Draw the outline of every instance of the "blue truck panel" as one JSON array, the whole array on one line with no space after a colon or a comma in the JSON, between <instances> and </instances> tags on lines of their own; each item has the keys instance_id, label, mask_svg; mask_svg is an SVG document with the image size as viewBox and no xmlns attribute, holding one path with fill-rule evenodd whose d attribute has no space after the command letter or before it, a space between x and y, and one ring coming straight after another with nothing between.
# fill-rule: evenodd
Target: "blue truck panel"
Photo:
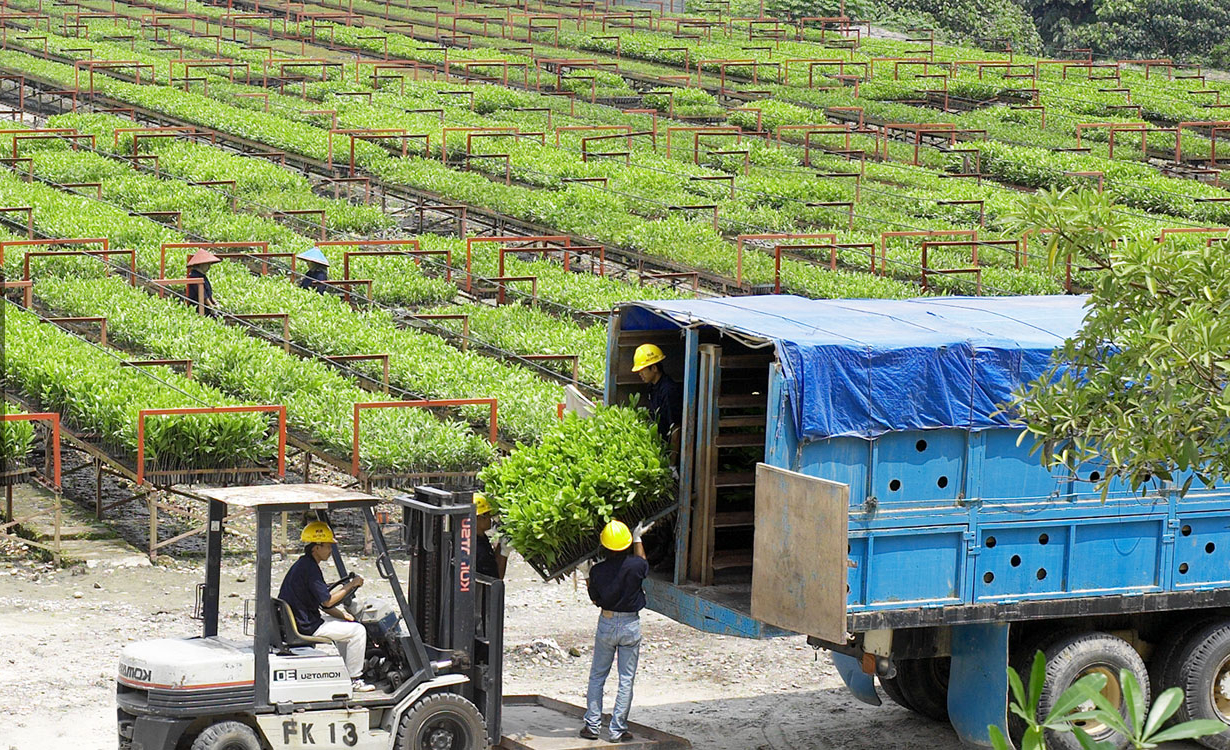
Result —
<instances>
[{"instance_id":1,"label":"blue truck panel","mask_svg":"<svg viewBox=\"0 0 1230 750\"><path fill-rule=\"evenodd\" d=\"M780 363L771 367L767 388L764 460L767 464L850 486L848 612L853 616L861 612L1200 589L1230 583L1230 525L1225 503L1199 488L1181 500L1154 481L1144 497L1120 484L1113 485L1105 503L1095 488L1100 475L1097 465L1084 466L1073 476L1043 467L1019 428L994 425L994 419L971 420L970 428L890 429L872 437L839 436L800 441L796 405L790 398L800 387L787 385L789 374ZM749 613L667 585L653 588L650 607L707 630L762 635L769 630L746 623ZM704 319L680 328L687 413L696 417L695 359ZM680 323L665 314L658 316L634 307L636 327L660 332ZM607 400L619 400L616 371L609 372ZM612 362L618 361L620 318L611 336ZM674 584L684 583L685 563L677 558ZM839 403L827 406L839 418ZM682 469L691 484L691 464ZM680 534L680 558L687 547ZM872 402L871 412L883 412Z\"/></svg>"},{"instance_id":2,"label":"blue truck panel","mask_svg":"<svg viewBox=\"0 0 1230 750\"><path fill-rule=\"evenodd\" d=\"M965 742L985 746L987 724L1004 725L1010 622L1069 616L1097 616L1230 606L1230 492L1196 487L1181 498L1176 490L1188 477L1148 482L1141 492L1115 481L1104 498L1097 486L1104 469L1093 462L1073 472L1043 467L1031 441L997 409L1015 384L1044 372L1052 348L1080 324L1080 300L1036 298L1006 300L814 301L776 297L629 304L613 319L610 362L625 361L638 336L679 333L679 344L664 346L684 378L685 416L719 415L721 403L700 404L701 392L714 392L721 373L708 372L707 389L697 389L699 351L706 346L730 349L741 405L757 399L765 407L763 463L848 486L847 559L845 577L848 642L820 641L836 652L840 673L858 697L878 703L868 674L880 671L895 629L944 628L942 653L950 657L949 704L951 723ZM672 580L652 579L645 586L650 609L707 632L762 638L786 633L750 615L751 576L743 593L729 583L699 585L687 556L704 478L690 460L720 447L692 423L684 426L683 502L676 526L677 555ZM749 353L771 351L764 384L747 391ZM607 402L623 402L637 387L610 370ZM732 424L754 424L744 412L734 411Z\"/></svg>"}]
</instances>

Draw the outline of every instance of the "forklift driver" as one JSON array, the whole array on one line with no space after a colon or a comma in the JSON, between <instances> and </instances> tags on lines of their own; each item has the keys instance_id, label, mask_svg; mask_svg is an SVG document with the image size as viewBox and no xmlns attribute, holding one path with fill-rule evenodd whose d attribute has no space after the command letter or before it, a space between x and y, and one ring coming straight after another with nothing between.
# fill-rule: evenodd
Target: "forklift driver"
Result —
<instances>
[{"instance_id":1,"label":"forklift driver","mask_svg":"<svg viewBox=\"0 0 1230 750\"><path fill-rule=\"evenodd\" d=\"M298 629L301 633L329 639L337 647L353 683L351 688L356 692L368 692L376 689L362 680L367 638L366 629L340 606L343 600L365 583L359 575L355 577L332 594L325 583L319 564L331 557L335 538L330 527L325 522L315 521L306 525L301 534L301 541L305 543L303 556L291 566L283 580L278 596L290 606Z\"/></svg>"}]
</instances>

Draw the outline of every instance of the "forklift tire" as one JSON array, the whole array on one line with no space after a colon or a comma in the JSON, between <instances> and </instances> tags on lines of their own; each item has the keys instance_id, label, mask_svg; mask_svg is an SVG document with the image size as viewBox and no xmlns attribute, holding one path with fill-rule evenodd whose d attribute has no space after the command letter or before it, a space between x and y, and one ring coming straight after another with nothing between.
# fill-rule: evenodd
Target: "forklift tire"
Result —
<instances>
[{"instance_id":1,"label":"forklift tire","mask_svg":"<svg viewBox=\"0 0 1230 750\"><path fill-rule=\"evenodd\" d=\"M950 662L949 657L930 657L917 659L904 659L896 662L897 674L895 680L905 701L904 705L912 711L935 721L948 721L947 697Z\"/></svg>"},{"instance_id":2,"label":"forklift tire","mask_svg":"<svg viewBox=\"0 0 1230 750\"><path fill-rule=\"evenodd\" d=\"M425 697L406 712L400 723L396 740L396 750L484 750L488 747L485 720L475 705L461 696L449 693L437 693Z\"/></svg>"},{"instance_id":3,"label":"forklift tire","mask_svg":"<svg viewBox=\"0 0 1230 750\"><path fill-rule=\"evenodd\" d=\"M1122 669L1132 673L1140 686L1145 705L1149 704L1149 679L1143 660L1128 642L1107 633L1094 631L1071 635L1054 642L1044 652L1047 660L1045 678L1038 707L1038 716L1046 717L1061 694L1080 678L1088 674L1098 673L1106 676L1108 681L1103 693L1112 703L1118 702L1125 717L1129 709L1118 677ZM1096 742L1103 742L1120 750L1129 746L1129 739L1103 725L1079 724ZM1052 750L1081 750L1081 744L1073 732L1058 733L1047 731L1045 744Z\"/></svg>"},{"instance_id":4,"label":"forklift tire","mask_svg":"<svg viewBox=\"0 0 1230 750\"><path fill-rule=\"evenodd\" d=\"M1184 696L1176 716L1176 721L1210 719L1226 723L1230 713L1230 695L1226 691L1226 683L1230 673L1230 620L1223 619L1205 623L1204 627L1191 632L1178 652L1175 662L1178 666L1174 674L1178 680L1174 685L1184 690ZM1230 728L1217 734L1198 738L1197 742L1215 750L1230 750Z\"/></svg>"},{"instance_id":5,"label":"forklift tire","mask_svg":"<svg viewBox=\"0 0 1230 750\"><path fill-rule=\"evenodd\" d=\"M262 746L256 732L250 727L238 721L224 721L209 726L196 737L191 746L191 750L262 750Z\"/></svg>"},{"instance_id":6,"label":"forklift tire","mask_svg":"<svg viewBox=\"0 0 1230 750\"><path fill-rule=\"evenodd\" d=\"M878 679L880 686L883 691L891 701L901 707L911 711L915 711L914 707L909 703L902 691L897 677L888 678L879 675Z\"/></svg>"}]
</instances>

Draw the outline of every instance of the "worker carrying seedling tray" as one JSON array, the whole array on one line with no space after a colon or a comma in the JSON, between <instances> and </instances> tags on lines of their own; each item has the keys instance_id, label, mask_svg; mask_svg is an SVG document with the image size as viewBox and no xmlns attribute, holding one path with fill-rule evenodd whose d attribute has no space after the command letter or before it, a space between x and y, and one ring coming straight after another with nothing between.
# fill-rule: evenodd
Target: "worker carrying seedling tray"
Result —
<instances>
[{"instance_id":1,"label":"worker carrying seedling tray","mask_svg":"<svg viewBox=\"0 0 1230 750\"><path fill-rule=\"evenodd\" d=\"M485 495L499 521L500 534L547 580L565 575L599 552L601 529L614 518L629 524L653 521L675 509L677 484L667 444L645 410L631 406L596 407L587 419L571 413L547 431L538 445L519 445L508 457L480 473Z\"/></svg>"}]
</instances>

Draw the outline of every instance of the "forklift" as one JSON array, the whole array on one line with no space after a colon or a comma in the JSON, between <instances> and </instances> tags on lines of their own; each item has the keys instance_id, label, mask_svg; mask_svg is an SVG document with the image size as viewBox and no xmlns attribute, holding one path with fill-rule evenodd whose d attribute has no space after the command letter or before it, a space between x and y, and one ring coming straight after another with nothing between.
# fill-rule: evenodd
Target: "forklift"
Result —
<instances>
[{"instance_id":1,"label":"forklift","mask_svg":"<svg viewBox=\"0 0 1230 750\"><path fill-rule=\"evenodd\" d=\"M356 748L360 750L528 750L608 747L605 743L576 739L582 709L540 696L502 697L504 583L473 571L476 518L471 493L422 487L394 499L402 514L402 540L410 567L404 589L375 510L381 498L324 484L277 484L197 490L209 500L205 582L198 585L195 617L204 623L201 637L139 641L123 648L117 675L118 750L265 750L289 748ZM341 604L368 632L363 677L377 689L355 693L343 660L325 639L299 633L289 607L272 594L273 519L280 514L309 512L327 523L330 512L358 509L371 535L377 573L387 583L390 599L349 595ZM252 640L243 642L218 636L223 525L230 508L252 510L256 519L256 573ZM647 750L687 750L686 739L634 724L639 742L620 746ZM335 545L332 560L339 576L331 590L352 580Z\"/></svg>"}]
</instances>

